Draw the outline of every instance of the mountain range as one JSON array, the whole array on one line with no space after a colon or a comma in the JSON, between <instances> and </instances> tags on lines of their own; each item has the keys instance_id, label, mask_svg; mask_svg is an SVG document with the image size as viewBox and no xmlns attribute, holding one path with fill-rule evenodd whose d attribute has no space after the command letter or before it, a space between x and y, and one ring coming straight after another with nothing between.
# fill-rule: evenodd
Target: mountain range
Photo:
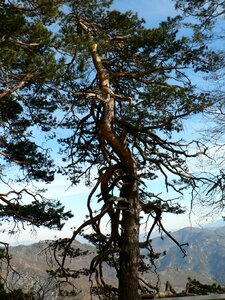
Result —
<instances>
[{"instance_id":1,"label":"mountain range","mask_svg":"<svg viewBox=\"0 0 225 300\"><path fill-rule=\"evenodd\" d=\"M162 271L168 268L172 268L176 270L187 270L201 274L210 279L219 283L225 283L225 227L220 227L218 228L185 228L172 233L172 236L181 244L189 244L183 247L187 255L185 256L169 237L159 238L160 237L153 239L153 248L158 252L166 251L166 255L162 256L156 263L158 270Z\"/></svg>"},{"instance_id":2,"label":"mountain range","mask_svg":"<svg viewBox=\"0 0 225 300\"><path fill-rule=\"evenodd\" d=\"M188 277L195 278L203 283L210 284L214 282L225 284L225 227L211 228L197 228L187 227L170 234L181 244L189 243L184 247L187 255L185 257L177 245L168 236L157 237L152 240L153 251L162 253L159 258L155 263L156 271L152 270L144 275L145 279L152 284L160 283L163 290L167 279L178 292L184 289ZM8 271L8 276L9 288L21 288L26 291L33 288L39 300L60 300L65 299L65 294L60 295L60 291L63 286L59 287L54 279L50 277L46 271L48 269L54 269L56 265L51 253L47 248L47 242L40 242L32 245L10 247L10 253L12 256L10 269L7 270L3 268L4 272ZM83 256L79 256L68 262L69 267L77 270L81 268L88 268L92 259L96 254L96 249L90 245L81 243L75 241L73 246L89 253L88 255ZM86 300L91 299L89 295L91 284L87 276L81 276L75 280L76 287L75 291L78 292L77 300ZM113 285L117 284L115 273L109 266L104 265L104 274L107 282Z\"/></svg>"}]
</instances>

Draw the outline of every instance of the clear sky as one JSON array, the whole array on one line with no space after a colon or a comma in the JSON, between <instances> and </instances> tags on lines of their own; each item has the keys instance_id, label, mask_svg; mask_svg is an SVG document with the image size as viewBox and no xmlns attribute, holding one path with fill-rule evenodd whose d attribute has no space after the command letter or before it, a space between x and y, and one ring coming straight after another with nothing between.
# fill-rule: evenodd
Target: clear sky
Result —
<instances>
[{"instance_id":1,"label":"clear sky","mask_svg":"<svg viewBox=\"0 0 225 300\"><path fill-rule=\"evenodd\" d=\"M85 214L87 213L86 202L89 190L83 183L75 187L70 187L70 183L63 178L58 176L52 184L47 186L48 190L46 193L46 197L60 200L67 210L71 210L75 217L69 221L61 232L52 231L41 228L32 233L30 230L22 231L20 235L9 237L2 233L1 240L3 240L15 244L30 242L35 242L46 239L54 239L54 237L62 237L69 236L71 232L71 229L80 225L84 219ZM174 16L175 14L174 8L172 2L168 0L114 0L114 8L122 11L131 10L136 11L138 15L146 20L146 26L149 27L157 26L158 22L167 18L167 16ZM187 209L187 214L178 216L172 215L164 216L164 224L168 230L176 230L188 226L198 226L198 224L204 222L204 220L199 220L198 216L192 215L192 224L189 219L190 199L187 194L186 200L183 204ZM195 129L203 126L199 123L199 119L194 118L185 123L185 130L182 134L187 137L190 137L195 134ZM160 193L163 189L163 179L157 183L149 183L149 189ZM37 185L43 188L43 183ZM167 196L170 198L171 194Z\"/></svg>"},{"instance_id":2,"label":"clear sky","mask_svg":"<svg viewBox=\"0 0 225 300\"><path fill-rule=\"evenodd\" d=\"M138 13L138 16L146 21L146 25L149 27L153 27L158 25L159 21L161 21L166 20L168 16L175 16L176 14L173 3L171 0L138 0L114 0L114 7L119 10L123 12L128 11L126 10L131 10Z\"/></svg>"}]
</instances>

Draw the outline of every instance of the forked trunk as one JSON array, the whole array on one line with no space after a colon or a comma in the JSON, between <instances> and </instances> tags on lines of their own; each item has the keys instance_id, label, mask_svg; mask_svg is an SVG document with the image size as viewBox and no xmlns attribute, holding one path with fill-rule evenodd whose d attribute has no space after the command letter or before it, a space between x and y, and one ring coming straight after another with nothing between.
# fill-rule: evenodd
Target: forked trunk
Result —
<instances>
[{"instance_id":1,"label":"forked trunk","mask_svg":"<svg viewBox=\"0 0 225 300\"><path fill-rule=\"evenodd\" d=\"M139 219L140 209L139 205L137 188L136 187L132 189L130 186L127 186L126 195L125 195L129 202L127 209L123 211L123 214L121 224L122 229L121 238L121 243L120 247L122 251L121 251L119 259L119 268L120 268L118 276L119 276L119 300L136 300L140 299L138 293L138 276L139 254Z\"/></svg>"}]
</instances>

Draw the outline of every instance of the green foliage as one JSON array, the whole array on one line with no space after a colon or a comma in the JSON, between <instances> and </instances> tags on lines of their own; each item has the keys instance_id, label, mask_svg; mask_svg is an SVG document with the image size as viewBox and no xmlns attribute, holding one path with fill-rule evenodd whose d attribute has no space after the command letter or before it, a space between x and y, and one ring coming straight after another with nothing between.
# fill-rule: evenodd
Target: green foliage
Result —
<instances>
[{"instance_id":1,"label":"green foliage","mask_svg":"<svg viewBox=\"0 0 225 300\"><path fill-rule=\"evenodd\" d=\"M202 26L208 28L206 27L212 28L212 27L215 23L217 18L220 17L224 18L224 1L220 2L216 0L196 0L198 1L192 0L188 0L190 1L184 0L175 0L176 4L176 8L177 8L183 11L186 15L190 15L194 17L199 21L199 19L202 23Z\"/></svg>"},{"instance_id":2,"label":"green foliage","mask_svg":"<svg viewBox=\"0 0 225 300\"><path fill-rule=\"evenodd\" d=\"M0 113L1 135L0 146L4 154L4 158L8 161L13 161L19 164L23 170L28 170L28 173L31 177L48 181L53 181L53 165L46 152L41 150L32 140L32 130L28 130L35 124L39 124L44 130L50 130L53 125L53 117L45 112L55 110L56 106L51 104L50 98L47 99L43 92L47 92L44 86L57 72L60 66L56 66L55 54L46 46L51 44L51 34L40 19L30 16L29 18L19 6L3 1L0 8L1 21L0 40L0 48L1 66L0 76L1 80L0 87L1 94L0 95L1 104ZM39 91L39 95L35 94Z\"/></svg>"},{"instance_id":3,"label":"green foliage","mask_svg":"<svg viewBox=\"0 0 225 300\"><path fill-rule=\"evenodd\" d=\"M203 284L197 280L195 279L188 278L189 292L189 293L197 295L217 294L221 294L225 293L225 287L221 287L221 285L215 284L215 283L211 285L207 284Z\"/></svg>"},{"instance_id":4,"label":"green foliage","mask_svg":"<svg viewBox=\"0 0 225 300\"><path fill-rule=\"evenodd\" d=\"M118 300L118 289L110 285L106 285L100 288L98 287L92 287L91 291L93 295L96 295L104 297L101 299L105 300L109 300L107 299L114 300Z\"/></svg>"},{"instance_id":5,"label":"green foliage","mask_svg":"<svg viewBox=\"0 0 225 300\"><path fill-rule=\"evenodd\" d=\"M62 221L66 221L73 216L70 212L64 212L64 208L59 201L47 200L47 199L42 201L38 200L33 201L29 204L25 205L20 204L16 204L10 203L12 204L7 206L5 205L0 205L0 218L5 221L10 221L12 218L14 222L25 221L30 224L37 226L37 227L44 226L51 229L56 229L61 230L64 224Z\"/></svg>"},{"instance_id":6,"label":"green foliage","mask_svg":"<svg viewBox=\"0 0 225 300\"><path fill-rule=\"evenodd\" d=\"M12 119L16 119L19 114L22 113L23 109L21 105L14 99L10 96L3 96L1 99L0 117L1 121L4 122L5 122Z\"/></svg>"},{"instance_id":7,"label":"green foliage","mask_svg":"<svg viewBox=\"0 0 225 300\"><path fill-rule=\"evenodd\" d=\"M12 291L6 291L3 284L0 284L0 298L6 300L35 300L35 297L30 293L25 293L20 289L16 289Z\"/></svg>"},{"instance_id":8,"label":"green foliage","mask_svg":"<svg viewBox=\"0 0 225 300\"><path fill-rule=\"evenodd\" d=\"M64 61L57 58L53 46L53 35L49 28L56 22L60 6L57 1L53 0L47 2L39 0L35 1L4 1L0 2L0 126L0 154L1 174L0 179L3 184L10 180L16 179L19 183L28 184L33 180L40 181L47 183L53 181L56 170L48 148L43 145L44 141L37 136L37 132L42 132L45 140L49 139L48 134L52 137L56 119L54 114L57 109L57 104L53 103L52 99L56 92L49 84L56 84ZM62 229L65 221L72 217L71 212L65 212L60 202L46 199L36 192L24 189L16 191L7 186L10 190L5 193L1 192L0 215L1 224L6 221L14 223L13 229L8 231L12 233L20 228L20 223L38 226L43 226L53 229ZM16 166L16 176L8 176L7 168ZM24 204L23 197L30 198L30 204Z\"/></svg>"}]
</instances>

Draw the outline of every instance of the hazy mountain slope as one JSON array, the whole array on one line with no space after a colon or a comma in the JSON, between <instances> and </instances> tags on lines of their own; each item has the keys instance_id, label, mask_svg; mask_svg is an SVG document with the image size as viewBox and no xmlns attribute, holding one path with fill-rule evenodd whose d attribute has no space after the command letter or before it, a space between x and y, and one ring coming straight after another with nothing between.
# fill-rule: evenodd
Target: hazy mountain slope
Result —
<instances>
[{"instance_id":1,"label":"hazy mountain slope","mask_svg":"<svg viewBox=\"0 0 225 300\"><path fill-rule=\"evenodd\" d=\"M225 227L221 228L206 228L202 229L194 228L185 228L171 234L181 243L190 243L186 248L188 256L185 259L177 246L167 236L163 240L160 238L153 238L153 244L154 250L160 252L167 251L166 255L161 257L156 263L161 285L161 289L164 289L165 282L169 280L173 286L179 291L184 289L188 277L195 278L204 283L211 283L215 281L225 282ZM39 299L50 300L60 300L66 298L57 296L58 290L55 280L49 278L46 269L50 269L56 267L53 259L48 253L48 259L46 262L46 242L42 242L31 245L11 247L10 252L13 256L11 263L14 271L9 273L10 284L11 288L21 287L26 290L33 287L40 297ZM93 257L96 253L96 249L88 245L75 242L74 247L84 250L89 250L90 254L86 256L81 256L69 261L69 267L75 269L88 268ZM77 289L82 291L77 298L72 298L79 300L86 300L90 299L89 290L90 292L90 283L87 276L82 276L76 280ZM104 274L109 282L116 285L117 283L115 272L107 266L104 266ZM156 284L158 278L156 274L151 272L143 276L152 284ZM22 273L22 276L17 275Z\"/></svg>"},{"instance_id":2,"label":"hazy mountain slope","mask_svg":"<svg viewBox=\"0 0 225 300\"><path fill-rule=\"evenodd\" d=\"M15 272L10 272L9 280L11 288L19 287L28 290L34 288L35 292L39 293L39 298L43 293L43 299L53 300L54 299L60 300L65 298L57 296L59 290L55 280L49 277L46 271L48 269L55 269L57 266L53 258L47 250L46 252L47 243L45 242L38 243L26 246L22 245L10 248L10 252L12 256L11 265ZM68 265L71 269L78 270L82 268L89 268L91 260L96 253L96 249L91 246L86 244L82 244L76 241L73 245L74 248L79 248L84 251L88 250L90 255L81 256L76 258L71 261L68 261ZM82 290L82 292L75 298L79 300L91 299L89 295L91 285L88 276L79 276L81 277L72 282L77 286L77 291ZM116 284L114 273L109 267L105 267L105 276L109 282Z\"/></svg>"},{"instance_id":3,"label":"hazy mountain slope","mask_svg":"<svg viewBox=\"0 0 225 300\"><path fill-rule=\"evenodd\" d=\"M172 268L180 270L190 270L201 274L207 277L222 283L225 283L225 227L220 228L206 228L202 229L194 228L185 228L173 233L173 237L181 244L188 243L185 247L188 256L184 257L179 248L166 236L163 241L159 238L155 238L153 241L154 249L160 252L166 250L167 254L159 259L157 263L158 270L163 270L167 268Z\"/></svg>"}]
</instances>

